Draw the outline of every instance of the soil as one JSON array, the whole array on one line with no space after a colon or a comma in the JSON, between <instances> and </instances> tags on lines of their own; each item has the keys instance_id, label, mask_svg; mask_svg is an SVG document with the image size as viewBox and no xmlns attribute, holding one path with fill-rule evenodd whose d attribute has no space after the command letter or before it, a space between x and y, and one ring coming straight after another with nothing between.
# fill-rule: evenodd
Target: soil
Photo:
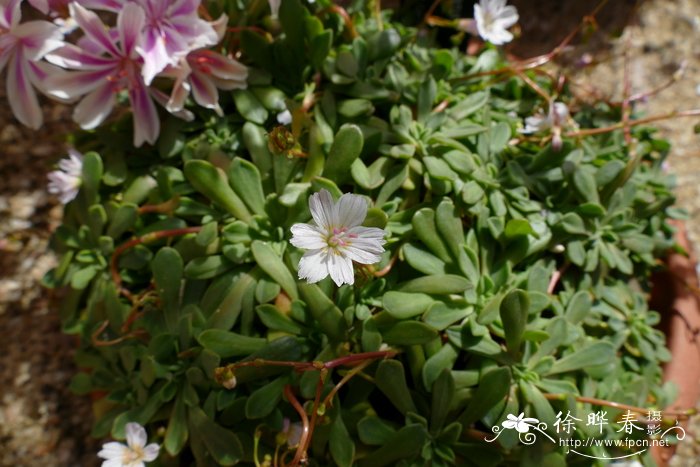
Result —
<instances>
[{"instance_id":1,"label":"soil","mask_svg":"<svg viewBox=\"0 0 700 467\"><path fill-rule=\"evenodd\" d=\"M64 141L72 127L69 108L46 101L44 107L45 125L39 132L26 129L15 121L6 104L4 84L0 77L0 171L0 361L0 466L92 466L98 464L96 457L100 442L90 438L91 406L89 399L71 394L67 386L76 370L72 362L74 339L61 333L54 298L40 284L41 278L57 261L47 248L50 231L60 223L61 208L56 199L46 194L46 174L65 153ZM648 0L639 6L634 0L614 0L602 10L598 22L603 34L594 34L566 53L566 57L589 58L590 66L581 67L574 75L574 86L613 100L620 100L624 89L625 50L628 57L627 81L632 94L651 90L669 80L683 61L687 61L686 73L671 86L638 105L637 110L649 115L700 106L700 3L696 0ZM551 1L513 0L520 11L522 34L511 50L522 57L551 51L595 5L587 0ZM673 144L669 170L677 175L678 205L689 212L688 232L693 245L700 243L700 204L700 139L692 130L698 120L677 118L655 123ZM690 423L692 433L681 445L671 465L684 466L700 465L700 427L700 417Z\"/></svg>"}]
</instances>

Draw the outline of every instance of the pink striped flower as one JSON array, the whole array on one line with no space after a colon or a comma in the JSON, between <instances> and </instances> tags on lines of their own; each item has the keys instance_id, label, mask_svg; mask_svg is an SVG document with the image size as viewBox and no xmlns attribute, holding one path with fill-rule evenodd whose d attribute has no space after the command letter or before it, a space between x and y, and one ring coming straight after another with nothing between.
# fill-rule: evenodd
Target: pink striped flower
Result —
<instances>
[{"instance_id":1,"label":"pink striped flower","mask_svg":"<svg viewBox=\"0 0 700 467\"><path fill-rule=\"evenodd\" d=\"M52 69L48 64L39 62L45 55L63 45L63 37L57 26L45 21L31 21L20 24L21 16L21 0L0 0L0 72L7 66L7 75L6 79L7 95L11 108L15 116L21 123L34 129L38 129L44 123L34 87L44 91L43 83Z\"/></svg>"},{"instance_id":2,"label":"pink striped flower","mask_svg":"<svg viewBox=\"0 0 700 467\"><path fill-rule=\"evenodd\" d=\"M142 31L136 45L136 51L142 56L144 63L142 72L146 84L150 84L154 78L168 66L176 66L191 51L196 49L215 45L218 41L216 32L211 24L198 16L198 10L201 0L89 0L92 7L116 12L120 12L126 5L132 3L141 7L144 11L145 19Z\"/></svg>"},{"instance_id":3,"label":"pink striped flower","mask_svg":"<svg viewBox=\"0 0 700 467\"><path fill-rule=\"evenodd\" d=\"M226 90L239 89L245 89L247 85L248 70L244 65L232 58L210 50L199 49L189 53L186 57L181 60L177 67L169 67L164 74L175 78L175 83L168 103L166 107L169 111L174 112L180 111L184 106L187 97L191 93L196 103L204 107L216 111L218 115L224 115L218 103L219 97L218 89ZM217 33L217 43L223 37L228 19L225 14L212 24Z\"/></svg>"},{"instance_id":4,"label":"pink striped flower","mask_svg":"<svg viewBox=\"0 0 700 467\"><path fill-rule=\"evenodd\" d=\"M134 145L138 147L145 142L153 144L157 139L160 129L160 123L156 108L142 74L143 60L136 51L136 44L145 23L144 9L133 3L126 4L118 15L116 30L109 31L97 15L74 2L70 4L71 15L85 34L80 43L81 47L66 45L45 57L54 64L76 71L50 77L47 84L50 94L58 98L69 99L85 95L74 110L74 119L84 129L96 128L112 111L120 92L127 90L134 118Z\"/></svg>"}]
</instances>

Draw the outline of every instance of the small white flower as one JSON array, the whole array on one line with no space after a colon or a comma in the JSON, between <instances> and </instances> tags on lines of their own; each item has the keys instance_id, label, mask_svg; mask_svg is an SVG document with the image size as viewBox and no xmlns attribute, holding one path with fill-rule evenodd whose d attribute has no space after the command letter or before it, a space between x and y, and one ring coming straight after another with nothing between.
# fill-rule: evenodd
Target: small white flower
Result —
<instances>
[{"instance_id":1,"label":"small white flower","mask_svg":"<svg viewBox=\"0 0 700 467\"><path fill-rule=\"evenodd\" d=\"M540 421L535 418L525 418L523 413L517 416L517 417L511 414L507 414L507 420L502 422L502 426L507 429L511 429L515 428L519 433L528 433L530 426L535 426Z\"/></svg>"},{"instance_id":2,"label":"small white flower","mask_svg":"<svg viewBox=\"0 0 700 467\"><path fill-rule=\"evenodd\" d=\"M516 8L511 5L506 5L506 0L480 0L480 3L474 5L474 16L478 33L483 39L497 45L501 45L511 41L514 37L507 29L512 26L517 22L519 17Z\"/></svg>"},{"instance_id":3,"label":"small white flower","mask_svg":"<svg viewBox=\"0 0 700 467\"><path fill-rule=\"evenodd\" d=\"M289 448L296 448L300 443L304 430L303 426L300 422L291 423L288 418L283 418L283 428L280 434L281 434L280 440L288 445Z\"/></svg>"},{"instance_id":4,"label":"small white flower","mask_svg":"<svg viewBox=\"0 0 700 467\"><path fill-rule=\"evenodd\" d=\"M298 275L300 279L305 279L310 283L315 283L330 275L333 281L339 286L345 283L354 284L353 261L362 264L373 264L380 261L383 249L385 230L378 228L361 226L367 214L368 204L363 197L352 194L344 194L336 203L326 189L310 196L309 205L314 224L296 224L291 227L293 238L289 241L294 246L308 250L300 260Z\"/></svg>"},{"instance_id":5,"label":"small white flower","mask_svg":"<svg viewBox=\"0 0 700 467\"><path fill-rule=\"evenodd\" d=\"M559 102L554 102L550 107L548 114L545 116L540 113L526 118L525 121L525 127L519 133L528 134L535 133L549 129L553 127L561 127L565 126L569 117L569 110L565 103Z\"/></svg>"},{"instance_id":6,"label":"small white flower","mask_svg":"<svg viewBox=\"0 0 700 467\"><path fill-rule=\"evenodd\" d=\"M146 445L147 441L147 434L144 428L137 423L127 423L125 428L127 445L117 442L107 442L97 456L106 460L102 463L102 467L144 467L145 463L153 461L158 457L160 446L155 443Z\"/></svg>"},{"instance_id":7,"label":"small white flower","mask_svg":"<svg viewBox=\"0 0 700 467\"><path fill-rule=\"evenodd\" d=\"M72 200L77 196L82 180L82 170L83 158L82 154L73 149L69 149L69 157L58 162L59 170L52 171L48 175L49 182L48 187L49 193L58 195L60 202L66 204Z\"/></svg>"},{"instance_id":8,"label":"small white flower","mask_svg":"<svg viewBox=\"0 0 700 467\"><path fill-rule=\"evenodd\" d=\"M281 125L288 125L292 123L292 115L290 111L288 110L284 110L284 111L277 114L276 116L277 122Z\"/></svg>"}]
</instances>

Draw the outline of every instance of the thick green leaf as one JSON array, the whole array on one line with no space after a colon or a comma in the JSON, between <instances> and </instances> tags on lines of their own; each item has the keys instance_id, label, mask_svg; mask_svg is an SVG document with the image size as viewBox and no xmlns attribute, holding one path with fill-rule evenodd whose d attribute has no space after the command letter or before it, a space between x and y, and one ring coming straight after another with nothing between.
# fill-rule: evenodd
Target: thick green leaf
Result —
<instances>
[{"instance_id":1,"label":"thick green leaf","mask_svg":"<svg viewBox=\"0 0 700 467\"><path fill-rule=\"evenodd\" d=\"M592 304L590 294L586 291L579 291L571 298L566 309L565 315L568 321L574 324L578 323L583 320L590 311Z\"/></svg>"},{"instance_id":2,"label":"thick green leaf","mask_svg":"<svg viewBox=\"0 0 700 467\"><path fill-rule=\"evenodd\" d=\"M362 459L359 463L359 467L381 467L391 465L396 465L396 461L413 456L421 451L425 442L428 440L428 434L424 426L420 424L412 424L403 427L388 440L383 446Z\"/></svg>"},{"instance_id":3,"label":"thick green leaf","mask_svg":"<svg viewBox=\"0 0 700 467\"><path fill-rule=\"evenodd\" d=\"M230 430L219 425L209 418L201 408L197 407L190 407L188 410L188 415L190 427L190 433L197 436L204 444L211 455L218 464L225 466L235 465L243 458L244 454L243 448L241 443L237 436Z\"/></svg>"},{"instance_id":4,"label":"thick green leaf","mask_svg":"<svg viewBox=\"0 0 700 467\"><path fill-rule=\"evenodd\" d=\"M403 253L407 263L420 272L429 275L445 274L445 262L428 252L409 243L408 243L403 246Z\"/></svg>"},{"instance_id":5,"label":"thick green leaf","mask_svg":"<svg viewBox=\"0 0 700 467\"><path fill-rule=\"evenodd\" d=\"M584 368L607 364L614 360L616 357L615 349L610 342L599 341L567 355L555 362L548 374L550 375L578 370Z\"/></svg>"},{"instance_id":6,"label":"thick green leaf","mask_svg":"<svg viewBox=\"0 0 700 467\"><path fill-rule=\"evenodd\" d=\"M229 169L228 174L229 182L232 187L254 214L265 215L265 201L261 179L261 175L257 167L249 161L236 157L233 161Z\"/></svg>"},{"instance_id":7,"label":"thick green leaf","mask_svg":"<svg viewBox=\"0 0 700 467\"><path fill-rule=\"evenodd\" d=\"M322 331L332 339L337 340L342 339L346 331L346 324L341 311L329 297L315 284L301 283L299 288L302 298L307 305L312 315L317 322Z\"/></svg>"},{"instance_id":8,"label":"thick green leaf","mask_svg":"<svg viewBox=\"0 0 700 467\"><path fill-rule=\"evenodd\" d=\"M441 294L458 294L463 292L472 286L468 280L463 277L449 274L443 275L432 275L420 277L403 283L397 286L397 290L401 292L410 293ZM386 294L384 299L386 300Z\"/></svg>"},{"instance_id":9,"label":"thick green leaf","mask_svg":"<svg viewBox=\"0 0 700 467\"><path fill-rule=\"evenodd\" d=\"M507 348L512 355L518 354L527 322L529 307L529 298L527 292L517 289L508 293L501 302L500 307L500 314L504 329Z\"/></svg>"},{"instance_id":10,"label":"thick green leaf","mask_svg":"<svg viewBox=\"0 0 700 467\"><path fill-rule=\"evenodd\" d=\"M175 331L179 319L179 306L181 283L183 276L183 262L181 257L175 249L167 247L163 247L158 252L152 262L151 265L156 286L163 305L164 315L167 326L170 331Z\"/></svg>"},{"instance_id":11,"label":"thick green leaf","mask_svg":"<svg viewBox=\"0 0 700 467\"><path fill-rule=\"evenodd\" d=\"M358 422L357 427L357 431L361 442L367 445L384 445L396 432L390 425L377 416L371 415L367 415Z\"/></svg>"},{"instance_id":12,"label":"thick green leaf","mask_svg":"<svg viewBox=\"0 0 700 467\"><path fill-rule=\"evenodd\" d=\"M263 418L270 414L281 400L283 391L285 386L288 382L287 376L278 378L256 390L248 397L245 407L245 414L248 419L258 419Z\"/></svg>"},{"instance_id":13,"label":"thick green leaf","mask_svg":"<svg viewBox=\"0 0 700 467\"><path fill-rule=\"evenodd\" d=\"M210 163L202 160L190 160L185 163L184 169L184 173L187 179L194 188L215 203L223 208L232 215L246 222L250 222L251 215L244 203L233 190L229 185L227 178L223 171Z\"/></svg>"},{"instance_id":14,"label":"thick green leaf","mask_svg":"<svg viewBox=\"0 0 700 467\"><path fill-rule=\"evenodd\" d=\"M339 467L348 467L352 466L355 453L355 445L344 423L339 410L337 417L333 421L331 425L329 437L329 446L332 458Z\"/></svg>"},{"instance_id":15,"label":"thick green leaf","mask_svg":"<svg viewBox=\"0 0 700 467\"><path fill-rule=\"evenodd\" d=\"M291 273L282 260L268 243L256 240L251 245L251 250L258 266L264 271L273 279L278 282L288 295L293 299L298 299L299 295L295 280Z\"/></svg>"},{"instance_id":16,"label":"thick green leaf","mask_svg":"<svg viewBox=\"0 0 700 467\"><path fill-rule=\"evenodd\" d=\"M437 335L437 331L430 326L418 321L407 320L401 321L382 331L383 340L388 344L395 345L412 345L425 344L433 340Z\"/></svg>"},{"instance_id":17,"label":"thick green leaf","mask_svg":"<svg viewBox=\"0 0 700 467\"><path fill-rule=\"evenodd\" d=\"M434 301L431 297L422 293L412 293L393 291L386 292L382 299L383 306L387 313L398 319L407 319L424 313Z\"/></svg>"},{"instance_id":18,"label":"thick green leaf","mask_svg":"<svg viewBox=\"0 0 700 467\"><path fill-rule=\"evenodd\" d=\"M505 398L510 391L511 375L510 370L505 367L501 367L492 369L484 373L474 394L466 408L459 418L459 422L464 426L468 426L480 419L494 406Z\"/></svg>"},{"instance_id":19,"label":"thick green leaf","mask_svg":"<svg viewBox=\"0 0 700 467\"><path fill-rule=\"evenodd\" d=\"M430 427L431 433L438 433L442 428L447 418L451 406L455 391L455 384L450 369L446 368L439 375L436 379L432 387L432 399L430 419Z\"/></svg>"},{"instance_id":20,"label":"thick green leaf","mask_svg":"<svg viewBox=\"0 0 700 467\"><path fill-rule=\"evenodd\" d=\"M197 340L203 347L212 351L223 358L235 356L239 356L248 355L261 349L267 344L266 339L246 336L219 329L209 329L204 331L197 336Z\"/></svg>"},{"instance_id":21,"label":"thick green leaf","mask_svg":"<svg viewBox=\"0 0 700 467\"><path fill-rule=\"evenodd\" d=\"M165 450L172 456L177 456L184 447L188 439L189 435L186 413L186 409L182 395L180 393L177 397L171 413L163 443Z\"/></svg>"},{"instance_id":22,"label":"thick green leaf","mask_svg":"<svg viewBox=\"0 0 700 467\"><path fill-rule=\"evenodd\" d=\"M344 125L335 136L323 173L323 177L333 180L340 181L346 178L350 174L350 170L353 163L360 155L364 142L362 131L355 125Z\"/></svg>"},{"instance_id":23,"label":"thick green leaf","mask_svg":"<svg viewBox=\"0 0 700 467\"><path fill-rule=\"evenodd\" d=\"M438 234L435 222L435 211L424 207L416 212L412 219L412 223L415 233L420 240L428 247L431 252L441 260L447 263L451 263L452 261L445 244Z\"/></svg>"},{"instance_id":24,"label":"thick green leaf","mask_svg":"<svg viewBox=\"0 0 700 467\"><path fill-rule=\"evenodd\" d=\"M269 304L265 304L256 307L256 311L264 325L271 329L290 333L296 335L300 334L304 331L302 327L286 315L281 312L277 307Z\"/></svg>"},{"instance_id":25,"label":"thick green leaf","mask_svg":"<svg viewBox=\"0 0 700 467\"><path fill-rule=\"evenodd\" d=\"M247 90L238 89L233 91L233 96L236 106L237 111L248 121L261 125L265 123L268 117L268 112L262 104L253 93Z\"/></svg>"},{"instance_id":26,"label":"thick green leaf","mask_svg":"<svg viewBox=\"0 0 700 467\"><path fill-rule=\"evenodd\" d=\"M399 361L393 360L384 360L380 362L375 375L375 384L401 413L412 412L416 412L416 407L408 389L403 365Z\"/></svg>"}]
</instances>

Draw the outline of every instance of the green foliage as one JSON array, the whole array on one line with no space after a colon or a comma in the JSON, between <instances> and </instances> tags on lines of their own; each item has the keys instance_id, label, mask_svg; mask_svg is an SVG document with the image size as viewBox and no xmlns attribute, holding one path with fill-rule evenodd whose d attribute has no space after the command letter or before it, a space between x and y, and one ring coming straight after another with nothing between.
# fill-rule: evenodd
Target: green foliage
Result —
<instances>
[{"instance_id":1,"label":"green foliage","mask_svg":"<svg viewBox=\"0 0 700 467\"><path fill-rule=\"evenodd\" d=\"M321 0L309 11L297 0L282 1L279 30L267 38L249 29L239 35L243 60L251 66L249 89L223 93L224 118L200 109L190 124L167 118L157 147L126 148L120 127L77 135L77 142L95 150L86 155L82 191L69 207L52 243L63 258L45 282L68 289L60 311L65 332L81 336L77 365L84 370L70 384L78 393L104 392L94 434L119 434L130 420L163 429L164 465L253 465L255 442L259 460L274 453L285 419L300 420L283 391L288 384L300 398L313 398L319 372L300 374L286 367L253 365L236 370L236 388L228 390L215 382L215 369L230 362L264 360L323 361L389 346L400 352L393 358L370 364L338 393L317 424L309 453L311 465L517 465L523 457L532 465L561 465L564 449L554 447L527 448L514 438L489 445L468 438L469 429L489 431L511 414L524 413L552 423L555 412L570 411L581 419L589 408L572 402L577 395L636 405L662 407L672 395L662 384L659 363L669 358L655 313L645 306L649 275L659 256L674 244L667 220L673 200L669 182L660 169L668 145L647 128L635 128L636 154L629 154L620 131L588 137L565 137L559 150L544 141L518 137L522 119L547 104L518 77L474 75L508 66L493 48L473 57L438 47L406 26L385 21L382 29L360 6L350 11L357 35ZM387 229L387 251L378 266L356 271L356 285L337 288L327 279L315 285L297 281L296 267L302 252L288 244L291 224L309 221L308 195L320 189L366 195L373 203L366 223ZM300 151L280 154L268 146L282 99L295 112L292 137ZM601 104L571 109L581 127L613 124L619 112ZM221 2L234 23L258 24L260 12L238 10L248 2ZM321 390L326 396L348 368L331 372ZM531 77L550 92L550 83L534 73ZM384 267L390 271L381 278L371 273ZM128 248L116 249L133 238L140 239ZM600 448L588 448L591 454L606 455ZM561 274L552 290L549 280Z\"/></svg>"}]
</instances>

